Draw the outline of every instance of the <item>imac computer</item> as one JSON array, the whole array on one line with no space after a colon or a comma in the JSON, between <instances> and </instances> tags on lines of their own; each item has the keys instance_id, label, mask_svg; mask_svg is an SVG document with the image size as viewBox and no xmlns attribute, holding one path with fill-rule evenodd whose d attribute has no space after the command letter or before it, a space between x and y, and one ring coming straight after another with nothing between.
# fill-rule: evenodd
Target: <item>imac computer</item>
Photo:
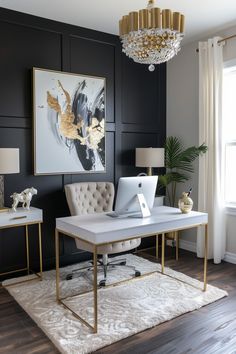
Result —
<instances>
[{"instance_id":1,"label":"imac computer","mask_svg":"<svg viewBox=\"0 0 236 354\"><path fill-rule=\"evenodd\" d=\"M119 179L115 205L115 211L112 213L108 213L107 215L115 217L123 216L140 217L145 217L150 216L150 210L153 207L156 189L158 178L158 176L139 176L135 177L123 177Z\"/></svg>"}]
</instances>

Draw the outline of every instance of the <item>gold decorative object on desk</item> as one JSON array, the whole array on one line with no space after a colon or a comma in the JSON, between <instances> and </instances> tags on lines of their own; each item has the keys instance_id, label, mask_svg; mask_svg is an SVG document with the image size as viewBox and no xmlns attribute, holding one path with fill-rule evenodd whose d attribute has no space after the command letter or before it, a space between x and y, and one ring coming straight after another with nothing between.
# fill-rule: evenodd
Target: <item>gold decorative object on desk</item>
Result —
<instances>
[{"instance_id":1,"label":"gold decorative object on desk","mask_svg":"<svg viewBox=\"0 0 236 354\"><path fill-rule=\"evenodd\" d=\"M183 192L182 194L182 198L180 198L178 202L178 206L182 213L188 213L192 210L193 206L193 201L190 197L190 196L192 189L190 189L189 192Z\"/></svg>"}]
</instances>

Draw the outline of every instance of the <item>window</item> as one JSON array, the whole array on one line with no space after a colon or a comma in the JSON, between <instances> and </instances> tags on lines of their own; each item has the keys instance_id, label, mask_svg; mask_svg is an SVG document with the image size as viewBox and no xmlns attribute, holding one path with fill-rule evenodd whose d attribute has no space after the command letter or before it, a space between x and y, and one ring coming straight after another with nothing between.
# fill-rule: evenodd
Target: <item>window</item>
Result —
<instances>
[{"instance_id":1,"label":"window","mask_svg":"<svg viewBox=\"0 0 236 354\"><path fill-rule=\"evenodd\" d=\"M223 74L223 117L222 136L223 140L225 155L225 174L224 178L225 190L225 201L227 205L236 207L236 65L229 67L225 68Z\"/></svg>"}]
</instances>

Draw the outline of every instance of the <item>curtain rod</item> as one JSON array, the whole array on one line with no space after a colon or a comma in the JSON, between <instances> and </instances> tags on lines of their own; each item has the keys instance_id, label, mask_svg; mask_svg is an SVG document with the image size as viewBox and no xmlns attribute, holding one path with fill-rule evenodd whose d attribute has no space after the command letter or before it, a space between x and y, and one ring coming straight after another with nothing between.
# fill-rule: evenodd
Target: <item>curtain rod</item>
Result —
<instances>
[{"instance_id":1,"label":"curtain rod","mask_svg":"<svg viewBox=\"0 0 236 354\"><path fill-rule=\"evenodd\" d=\"M236 34L229 36L224 38L220 40L218 40L217 44L218 42L218 44L225 41L235 38L236 38ZM199 50L197 47L196 52L199 52Z\"/></svg>"},{"instance_id":2,"label":"curtain rod","mask_svg":"<svg viewBox=\"0 0 236 354\"><path fill-rule=\"evenodd\" d=\"M236 37L236 34L229 36L222 39L217 42L220 43L224 41L227 41L228 40Z\"/></svg>"}]
</instances>

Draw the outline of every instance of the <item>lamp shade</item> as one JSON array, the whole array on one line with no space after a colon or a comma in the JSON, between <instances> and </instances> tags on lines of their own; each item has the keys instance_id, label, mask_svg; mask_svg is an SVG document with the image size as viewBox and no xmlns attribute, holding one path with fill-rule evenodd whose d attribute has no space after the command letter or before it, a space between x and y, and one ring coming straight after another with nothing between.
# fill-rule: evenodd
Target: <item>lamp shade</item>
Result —
<instances>
[{"instance_id":1,"label":"lamp shade","mask_svg":"<svg viewBox=\"0 0 236 354\"><path fill-rule=\"evenodd\" d=\"M19 149L17 148L0 148L0 174L7 174L18 173L20 172L19 167Z\"/></svg>"},{"instance_id":2,"label":"lamp shade","mask_svg":"<svg viewBox=\"0 0 236 354\"><path fill-rule=\"evenodd\" d=\"M136 148L136 167L164 167L165 163L164 158L164 148Z\"/></svg>"}]
</instances>

